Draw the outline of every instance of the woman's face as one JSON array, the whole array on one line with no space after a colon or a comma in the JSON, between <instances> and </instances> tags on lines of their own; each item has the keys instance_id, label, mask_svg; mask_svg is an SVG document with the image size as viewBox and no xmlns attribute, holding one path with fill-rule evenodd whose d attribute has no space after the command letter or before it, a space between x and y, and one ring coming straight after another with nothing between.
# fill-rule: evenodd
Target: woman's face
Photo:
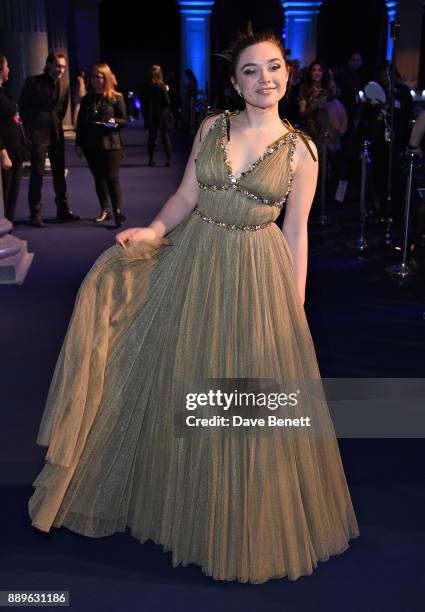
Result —
<instances>
[{"instance_id":1,"label":"woman's face","mask_svg":"<svg viewBox=\"0 0 425 612\"><path fill-rule=\"evenodd\" d=\"M96 71L92 73L91 78L91 83L93 88L98 91L103 91L105 86L105 79L104 75L100 72Z\"/></svg>"},{"instance_id":2,"label":"woman's face","mask_svg":"<svg viewBox=\"0 0 425 612\"><path fill-rule=\"evenodd\" d=\"M311 78L314 84L315 83L320 83L322 79L323 75L323 69L321 65L319 64L315 64L312 66L311 73Z\"/></svg>"},{"instance_id":3,"label":"woman's face","mask_svg":"<svg viewBox=\"0 0 425 612\"><path fill-rule=\"evenodd\" d=\"M8 80L9 74L9 67L7 59L5 58L3 65L0 68L0 78L1 78L3 82L6 82Z\"/></svg>"},{"instance_id":4,"label":"woman's face","mask_svg":"<svg viewBox=\"0 0 425 612\"><path fill-rule=\"evenodd\" d=\"M241 52L236 67L236 76L230 78L237 91L241 91L247 104L261 108L268 108L274 106L285 95L288 76L286 66L280 50L276 45L270 42L262 42L249 46Z\"/></svg>"}]
</instances>

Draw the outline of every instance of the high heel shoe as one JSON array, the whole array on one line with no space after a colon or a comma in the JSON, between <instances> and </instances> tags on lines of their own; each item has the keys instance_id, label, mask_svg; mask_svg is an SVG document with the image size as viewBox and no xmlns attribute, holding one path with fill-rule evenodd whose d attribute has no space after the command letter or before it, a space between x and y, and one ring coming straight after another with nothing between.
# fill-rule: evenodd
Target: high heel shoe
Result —
<instances>
[{"instance_id":1,"label":"high heel shoe","mask_svg":"<svg viewBox=\"0 0 425 612\"><path fill-rule=\"evenodd\" d=\"M111 218L111 215L108 209L103 209L99 215L95 220L95 223L100 223Z\"/></svg>"},{"instance_id":2,"label":"high heel shoe","mask_svg":"<svg viewBox=\"0 0 425 612\"><path fill-rule=\"evenodd\" d=\"M117 227L121 226L126 220L126 216L122 213L120 209L117 209L114 213L116 224Z\"/></svg>"}]
</instances>

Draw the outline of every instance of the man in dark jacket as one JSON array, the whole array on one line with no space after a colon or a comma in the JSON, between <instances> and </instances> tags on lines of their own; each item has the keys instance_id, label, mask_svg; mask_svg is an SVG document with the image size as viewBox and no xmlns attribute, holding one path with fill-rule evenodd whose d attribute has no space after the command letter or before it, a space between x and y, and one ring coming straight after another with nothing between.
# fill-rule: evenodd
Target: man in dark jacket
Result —
<instances>
[{"instance_id":1,"label":"man in dark jacket","mask_svg":"<svg viewBox=\"0 0 425 612\"><path fill-rule=\"evenodd\" d=\"M66 65L65 55L58 53L51 53L47 58L44 73L27 79L22 90L20 98L20 110L26 133L31 142L31 172L28 197L29 201L31 224L36 227L44 227L41 215L42 204L41 192L46 153L50 159L57 209L57 219L64 221L78 220L81 218L69 209L65 176L65 158L64 137L62 124L69 102L69 89L62 80Z\"/></svg>"}]
</instances>

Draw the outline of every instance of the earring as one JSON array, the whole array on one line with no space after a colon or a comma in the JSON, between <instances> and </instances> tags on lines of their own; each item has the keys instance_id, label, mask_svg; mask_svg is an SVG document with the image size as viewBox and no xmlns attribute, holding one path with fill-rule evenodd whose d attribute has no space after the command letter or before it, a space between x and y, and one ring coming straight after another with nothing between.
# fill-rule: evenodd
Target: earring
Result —
<instances>
[{"instance_id":1,"label":"earring","mask_svg":"<svg viewBox=\"0 0 425 612\"><path fill-rule=\"evenodd\" d=\"M242 98L244 97L242 92L240 88L238 88L237 91L240 97Z\"/></svg>"}]
</instances>

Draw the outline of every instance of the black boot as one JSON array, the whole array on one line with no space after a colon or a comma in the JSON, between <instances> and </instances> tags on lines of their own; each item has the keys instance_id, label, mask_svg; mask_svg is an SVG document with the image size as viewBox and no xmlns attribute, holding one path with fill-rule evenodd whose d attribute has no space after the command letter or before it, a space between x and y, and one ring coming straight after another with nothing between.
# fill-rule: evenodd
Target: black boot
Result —
<instances>
[{"instance_id":1,"label":"black boot","mask_svg":"<svg viewBox=\"0 0 425 612\"><path fill-rule=\"evenodd\" d=\"M30 224L34 227L43 228L45 225L40 214L38 213L34 213L36 214L31 214L30 219Z\"/></svg>"},{"instance_id":2,"label":"black boot","mask_svg":"<svg viewBox=\"0 0 425 612\"><path fill-rule=\"evenodd\" d=\"M42 203L38 203L34 205L30 205L30 224L34 227L42 228L45 225L42 219L41 215Z\"/></svg>"},{"instance_id":3,"label":"black boot","mask_svg":"<svg viewBox=\"0 0 425 612\"><path fill-rule=\"evenodd\" d=\"M117 208L119 209L114 209L114 216L116 224L116 227L120 227L124 222L126 220L126 216L122 213L121 209Z\"/></svg>"},{"instance_id":4,"label":"black boot","mask_svg":"<svg viewBox=\"0 0 425 612\"><path fill-rule=\"evenodd\" d=\"M81 220L81 218L78 214L74 214L69 208L67 205L61 205L63 206L58 206L57 211L57 220L62 221L77 221Z\"/></svg>"}]
</instances>

